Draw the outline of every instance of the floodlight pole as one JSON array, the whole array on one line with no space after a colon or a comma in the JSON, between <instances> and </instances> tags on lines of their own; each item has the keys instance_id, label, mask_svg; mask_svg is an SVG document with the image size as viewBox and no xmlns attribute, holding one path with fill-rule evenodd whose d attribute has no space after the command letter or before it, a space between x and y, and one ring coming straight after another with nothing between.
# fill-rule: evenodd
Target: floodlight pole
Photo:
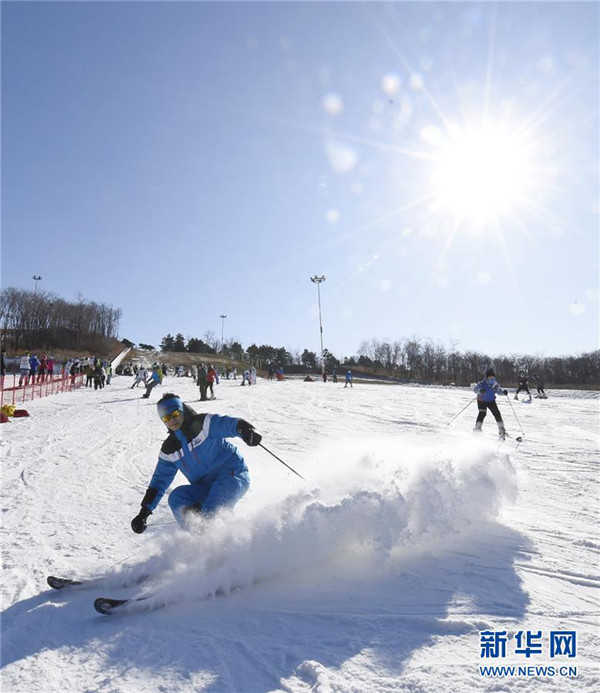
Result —
<instances>
[{"instance_id":1,"label":"floodlight pole","mask_svg":"<svg viewBox=\"0 0 600 693\"><path fill-rule=\"evenodd\" d=\"M222 325L221 344L221 352L223 352L224 342L224 320L226 319L227 315L221 314L220 317L222 321Z\"/></svg>"},{"instance_id":2,"label":"floodlight pole","mask_svg":"<svg viewBox=\"0 0 600 693\"><path fill-rule=\"evenodd\" d=\"M34 296L37 292L37 283L43 278L39 275L32 275L32 279L33 279L35 283L34 286Z\"/></svg>"},{"instance_id":3,"label":"floodlight pole","mask_svg":"<svg viewBox=\"0 0 600 693\"><path fill-rule=\"evenodd\" d=\"M323 329L321 315L320 288L320 284L326 280L326 277L323 275L319 276L315 275L310 277L311 281L317 284L318 296L319 319L320 329L321 358L322 368L322 375L324 375L325 371L324 353L323 340Z\"/></svg>"}]
</instances>

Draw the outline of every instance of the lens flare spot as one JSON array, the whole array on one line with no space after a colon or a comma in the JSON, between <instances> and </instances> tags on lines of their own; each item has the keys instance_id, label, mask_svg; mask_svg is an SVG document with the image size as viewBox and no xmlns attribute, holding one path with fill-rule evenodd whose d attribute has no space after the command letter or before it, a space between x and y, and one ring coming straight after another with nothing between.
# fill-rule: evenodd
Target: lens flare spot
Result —
<instances>
[{"instance_id":1,"label":"lens flare spot","mask_svg":"<svg viewBox=\"0 0 600 693\"><path fill-rule=\"evenodd\" d=\"M344 109L344 103L341 97L337 94L329 93L324 96L322 100L322 107L325 112L329 115L334 117L340 114Z\"/></svg>"},{"instance_id":2,"label":"lens flare spot","mask_svg":"<svg viewBox=\"0 0 600 693\"><path fill-rule=\"evenodd\" d=\"M326 213L326 219L328 223L333 225L338 223L340 219L340 212L336 209L329 209Z\"/></svg>"},{"instance_id":3,"label":"lens flare spot","mask_svg":"<svg viewBox=\"0 0 600 693\"><path fill-rule=\"evenodd\" d=\"M585 311L585 305L581 302L577 300L575 300L569 305L569 309L572 314L575 315L580 315L584 313Z\"/></svg>"},{"instance_id":4,"label":"lens flare spot","mask_svg":"<svg viewBox=\"0 0 600 693\"><path fill-rule=\"evenodd\" d=\"M382 78L381 85L383 91L388 97L392 97L399 92L401 84L400 78L397 74L393 73L389 73Z\"/></svg>"},{"instance_id":5,"label":"lens flare spot","mask_svg":"<svg viewBox=\"0 0 600 693\"><path fill-rule=\"evenodd\" d=\"M357 153L348 145L341 142L331 140L325 143L325 149L328 161L334 172L341 174L347 173L354 169L357 163Z\"/></svg>"}]
</instances>

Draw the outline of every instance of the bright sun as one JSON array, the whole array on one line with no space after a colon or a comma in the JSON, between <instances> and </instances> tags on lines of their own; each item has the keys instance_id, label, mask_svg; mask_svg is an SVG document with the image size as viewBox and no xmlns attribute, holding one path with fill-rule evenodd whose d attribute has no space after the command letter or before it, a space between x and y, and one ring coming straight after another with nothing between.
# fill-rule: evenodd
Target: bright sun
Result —
<instances>
[{"instance_id":1,"label":"bright sun","mask_svg":"<svg viewBox=\"0 0 600 693\"><path fill-rule=\"evenodd\" d=\"M457 130L451 133L449 140L441 146L439 155L435 157L435 168L432 180L437 205L450 211L460 218L470 218L475 221L495 220L514 209L526 198L531 179L530 148L521 136L507 134L501 130L483 129L479 130Z\"/></svg>"}]
</instances>

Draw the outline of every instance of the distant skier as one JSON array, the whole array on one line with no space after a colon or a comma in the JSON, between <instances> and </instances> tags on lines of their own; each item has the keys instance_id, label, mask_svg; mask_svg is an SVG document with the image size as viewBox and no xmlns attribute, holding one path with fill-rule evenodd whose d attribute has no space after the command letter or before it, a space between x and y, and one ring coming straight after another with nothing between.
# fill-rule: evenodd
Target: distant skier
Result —
<instances>
[{"instance_id":1,"label":"distant skier","mask_svg":"<svg viewBox=\"0 0 600 693\"><path fill-rule=\"evenodd\" d=\"M525 391L529 397L530 402L532 398L530 391L528 387L528 377L523 373L519 373L519 382L518 387L514 396L514 400L519 400L518 395L521 391Z\"/></svg>"},{"instance_id":2,"label":"distant skier","mask_svg":"<svg viewBox=\"0 0 600 693\"><path fill-rule=\"evenodd\" d=\"M145 531L147 518L151 515L179 471L185 476L190 483L176 488L169 494L168 502L175 518L182 528L187 529L189 520L194 517L211 517L220 507L233 507L247 491L250 483L248 469L242 456L236 447L225 439L240 436L248 446L257 446L263 438L252 425L243 419L196 412L173 393L166 393L157 404L158 414L170 432L162 445L154 472L141 503L141 510L131 522L132 531L139 534Z\"/></svg>"},{"instance_id":3,"label":"distant skier","mask_svg":"<svg viewBox=\"0 0 600 693\"><path fill-rule=\"evenodd\" d=\"M494 371L491 368L486 371L486 375L485 379L478 383L473 388L477 395L478 410L478 414L475 425L474 431L481 432L483 420L485 419L488 408L493 415L497 423L500 438L504 439L507 434L500 411L496 402L496 395L500 393L508 396L508 391L502 389L496 380Z\"/></svg>"},{"instance_id":4,"label":"distant skier","mask_svg":"<svg viewBox=\"0 0 600 693\"><path fill-rule=\"evenodd\" d=\"M346 372L345 377L345 389L349 384L352 389L353 385L353 378L351 370L350 369Z\"/></svg>"},{"instance_id":5,"label":"distant skier","mask_svg":"<svg viewBox=\"0 0 600 693\"><path fill-rule=\"evenodd\" d=\"M144 366L140 366L138 370L133 383L130 389L134 389L141 382L145 387L147 384L147 377L148 375L147 370Z\"/></svg>"},{"instance_id":6,"label":"distant skier","mask_svg":"<svg viewBox=\"0 0 600 693\"><path fill-rule=\"evenodd\" d=\"M145 398L149 398L151 392L154 387L162 383L163 378L163 374L161 369L158 364L154 364L152 368L152 372L147 382L146 393L141 397Z\"/></svg>"},{"instance_id":7,"label":"distant skier","mask_svg":"<svg viewBox=\"0 0 600 693\"><path fill-rule=\"evenodd\" d=\"M37 369L39 368L40 362L36 354L32 354L29 359L30 363L30 370L31 382L35 384Z\"/></svg>"},{"instance_id":8,"label":"distant skier","mask_svg":"<svg viewBox=\"0 0 600 693\"><path fill-rule=\"evenodd\" d=\"M542 380L536 375L532 375L532 376L536 383L537 393L537 397L541 399L545 399L547 398L547 394L545 393L544 384Z\"/></svg>"},{"instance_id":9,"label":"distant skier","mask_svg":"<svg viewBox=\"0 0 600 693\"><path fill-rule=\"evenodd\" d=\"M20 371L19 388L24 382L27 386L30 373L30 355L28 351L20 358Z\"/></svg>"},{"instance_id":10,"label":"distant skier","mask_svg":"<svg viewBox=\"0 0 600 693\"><path fill-rule=\"evenodd\" d=\"M212 400L216 399L214 392L214 385L217 380L217 372L215 368L212 364L209 364L207 375L208 388L210 391L210 399Z\"/></svg>"},{"instance_id":11,"label":"distant skier","mask_svg":"<svg viewBox=\"0 0 600 693\"><path fill-rule=\"evenodd\" d=\"M100 361L99 360L93 370L93 374L94 390L102 389L104 385L104 381L106 376L105 371Z\"/></svg>"},{"instance_id":12,"label":"distant skier","mask_svg":"<svg viewBox=\"0 0 600 693\"><path fill-rule=\"evenodd\" d=\"M198 367L197 384L199 388L200 394L200 401L204 401L208 400L207 393L208 386L207 371L204 363L200 363Z\"/></svg>"}]
</instances>

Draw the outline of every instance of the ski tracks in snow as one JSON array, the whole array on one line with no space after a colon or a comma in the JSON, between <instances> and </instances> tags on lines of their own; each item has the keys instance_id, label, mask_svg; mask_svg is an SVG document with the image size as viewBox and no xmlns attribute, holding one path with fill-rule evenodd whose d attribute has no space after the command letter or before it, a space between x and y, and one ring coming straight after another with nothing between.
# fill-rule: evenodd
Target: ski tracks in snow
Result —
<instances>
[{"instance_id":1,"label":"ski tracks in snow","mask_svg":"<svg viewBox=\"0 0 600 693\"><path fill-rule=\"evenodd\" d=\"M446 423L466 402L467 390L354 384L352 389L331 383L265 382L244 389L235 381L221 381L215 402L197 403L197 388L187 379L168 379L151 403L132 396L125 379L116 378L104 392L78 391L30 403L31 418L13 424L2 444L5 467L2 503L6 532L3 575L5 680L12 690L26 690L32 680L46 680L49 690L160 690L334 692L436 690L469 690L477 630L505 625L535 628L565 626L580 627L584 663L595 650L592 627L597 615L597 574L591 566L600 548L591 529L597 516L593 504L597 401L545 400L517 410L527 436L517 452L497 442L494 423L488 421L478 442L470 434L474 412L468 410L448 430ZM308 478L304 484L263 451L236 441L249 464L253 487L228 520L224 515L205 537L184 535L176 527L156 527L139 537L129 529L166 432L156 416L155 402L162 391L176 391L197 410L246 417L262 431L265 444ZM157 592L156 606L168 602L171 608L105 618L92 613L92 597L151 593ZM85 591L48 595L44 580L48 572L83 577L104 572L119 559L125 564L109 570L101 594ZM154 523L172 519L164 501L151 518ZM157 579L138 587L134 581L147 568ZM503 410L510 431L518 430L508 408ZM230 590L226 599L210 597ZM519 496L514 496L516 467ZM568 440L560 431L570 425Z\"/></svg>"}]
</instances>

